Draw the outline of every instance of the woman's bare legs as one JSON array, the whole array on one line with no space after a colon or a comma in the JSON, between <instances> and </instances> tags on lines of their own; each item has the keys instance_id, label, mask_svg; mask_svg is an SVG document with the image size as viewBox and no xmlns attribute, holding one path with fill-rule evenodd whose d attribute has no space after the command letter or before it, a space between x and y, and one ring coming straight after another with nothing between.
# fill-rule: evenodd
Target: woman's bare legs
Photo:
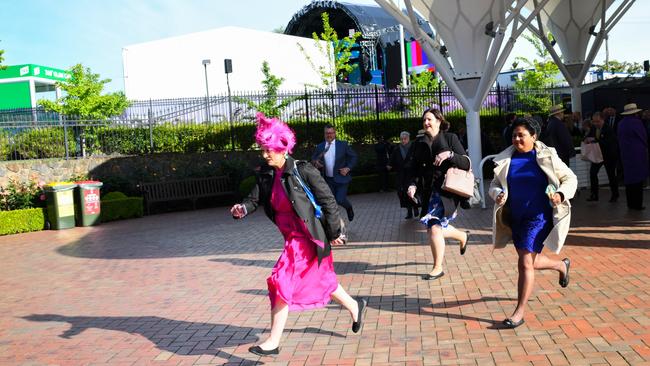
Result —
<instances>
[{"instance_id":1,"label":"woman's bare legs","mask_svg":"<svg viewBox=\"0 0 650 366\"><path fill-rule=\"evenodd\" d=\"M534 264L536 253L532 253L526 250L521 249L517 249L518 257L518 301L517 306L510 318L513 323L519 322L524 316L525 306L532 292L534 285Z\"/></svg>"},{"instance_id":2,"label":"woman's bare legs","mask_svg":"<svg viewBox=\"0 0 650 366\"><path fill-rule=\"evenodd\" d=\"M429 273L429 275L434 276L439 275L443 271L442 267L442 263L444 258L445 244L445 240L443 230L440 225L434 225L429 229L430 243L431 250L434 262L433 268Z\"/></svg>"},{"instance_id":3,"label":"woman's bare legs","mask_svg":"<svg viewBox=\"0 0 650 366\"><path fill-rule=\"evenodd\" d=\"M276 348L279 346L283 331L285 327L288 316L289 311L288 306L285 302L278 297L275 306L272 310L271 325L271 334L264 342L258 345L264 350L271 350Z\"/></svg>"},{"instance_id":4,"label":"woman's bare legs","mask_svg":"<svg viewBox=\"0 0 650 366\"><path fill-rule=\"evenodd\" d=\"M458 229L451 225L448 225L447 227L443 229L443 234L445 238L451 238L458 241L462 249L466 245L468 237L467 233Z\"/></svg>"},{"instance_id":5,"label":"woman's bare legs","mask_svg":"<svg viewBox=\"0 0 650 366\"><path fill-rule=\"evenodd\" d=\"M349 311L351 315L354 322L358 321L358 305L357 301L348 294L340 284L339 284L336 290L332 294L331 296L334 301L338 303Z\"/></svg>"},{"instance_id":6,"label":"woman's bare legs","mask_svg":"<svg viewBox=\"0 0 650 366\"><path fill-rule=\"evenodd\" d=\"M277 348L280 343L283 331L285 327L289 312L288 305L278 297L275 306L272 310L271 319L271 334L264 342L258 345L264 350L269 350ZM348 310L354 322L358 320L358 302L346 292L340 284L339 284L337 288L331 295L332 299Z\"/></svg>"},{"instance_id":7,"label":"woman's bare legs","mask_svg":"<svg viewBox=\"0 0 650 366\"><path fill-rule=\"evenodd\" d=\"M428 274L433 276L440 274L443 270L442 265L444 260L445 244L445 238L451 238L457 240L463 247L466 243L467 239L467 234L450 225L443 229L440 225L434 225L429 229L430 245L434 262L433 268Z\"/></svg>"},{"instance_id":8,"label":"woman's bare legs","mask_svg":"<svg viewBox=\"0 0 650 366\"><path fill-rule=\"evenodd\" d=\"M510 318L513 323L517 323L524 317L525 307L534 287L534 273L535 269L542 270L550 269L555 270L563 274L566 272L566 267L563 261L551 259L543 254L532 253L521 249L517 249L519 257L518 264L519 277L518 278L518 302L515 310Z\"/></svg>"}]
</instances>

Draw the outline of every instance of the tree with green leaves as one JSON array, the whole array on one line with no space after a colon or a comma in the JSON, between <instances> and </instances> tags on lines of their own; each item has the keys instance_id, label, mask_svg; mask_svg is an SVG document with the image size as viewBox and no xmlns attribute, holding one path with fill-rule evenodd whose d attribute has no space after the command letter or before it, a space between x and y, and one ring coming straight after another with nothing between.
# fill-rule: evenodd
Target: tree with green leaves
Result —
<instances>
[{"instance_id":1,"label":"tree with green leaves","mask_svg":"<svg viewBox=\"0 0 650 366\"><path fill-rule=\"evenodd\" d=\"M281 101L278 101L278 92L280 85L284 82L284 78L278 77L272 74L268 62L264 61L261 69L264 76L262 83L264 91L264 100L259 103L253 100L239 97L235 97L234 100L244 104L250 109L264 113L268 117L280 117L282 111L288 107L288 105L297 100L303 99L303 96L298 96L285 98Z\"/></svg>"},{"instance_id":2,"label":"tree with green leaves","mask_svg":"<svg viewBox=\"0 0 650 366\"><path fill-rule=\"evenodd\" d=\"M409 76L409 85L413 88L420 90L426 90L436 88L438 87L438 81L436 77L434 72L426 70L419 73L411 73Z\"/></svg>"},{"instance_id":3,"label":"tree with green leaves","mask_svg":"<svg viewBox=\"0 0 650 366\"><path fill-rule=\"evenodd\" d=\"M64 92L64 96L54 101L48 100L39 100L38 104L47 110L68 116L70 118L77 118L83 120L104 120L122 114L130 104L123 92L117 92L106 94L102 94L105 85L111 81L110 79L101 79L99 74L92 73L91 68L86 68L81 64L77 64L70 69L71 78L65 81L57 82L56 85Z\"/></svg>"},{"instance_id":4,"label":"tree with green leaves","mask_svg":"<svg viewBox=\"0 0 650 366\"><path fill-rule=\"evenodd\" d=\"M7 67L8 66L2 65L2 64L4 60L3 53L4 55L4 50L0 49L0 70L6 69Z\"/></svg>"},{"instance_id":5,"label":"tree with green leaves","mask_svg":"<svg viewBox=\"0 0 650 366\"><path fill-rule=\"evenodd\" d=\"M314 70L320 74L322 85L327 88L331 88L337 80L342 81L358 66L349 64L352 54L351 50L357 39L361 36L361 32L356 32L352 35L339 39L338 35L335 30L331 26L329 20L329 14L324 11L321 15L323 26L323 31L320 35L315 32L312 33L312 38L316 43L318 50L329 60L328 67L322 66L316 66L311 58L302 45L298 44L298 46ZM327 45L324 45L319 41L325 41ZM334 56L333 61L330 55Z\"/></svg>"},{"instance_id":6,"label":"tree with green leaves","mask_svg":"<svg viewBox=\"0 0 650 366\"><path fill-rule=\"evenodd\" d=\"M626 74L631 75L643 72L643 67L640 63L623 61L611 60L610 61L601 65L597 65L596 70L600 72L605 71L613 73L628 73Z\"/></svg>"},{"instance_id":7,"label":"tree with green leaves","mask_svg":"<svg viewBox=\"0 0 650 366\"><path fill-rule=\"evenodd\" d=\"M559 68L552 59L549 52L538 38L533 36L528 33L524 33L520 36L525 39L535 48L537 59L531 60L524 57L516 57L512 67L518 66L521 62L526 69L519 77L513 86L517 92L517 98L528 110L538 112L547 112L553 103L552 99L548 96L542 95L536 92L530 94L530 91L536 91L548 88L553 86L559 73ZM550 35L548 39L553 39Z\"/></svg>"}]
</instances>

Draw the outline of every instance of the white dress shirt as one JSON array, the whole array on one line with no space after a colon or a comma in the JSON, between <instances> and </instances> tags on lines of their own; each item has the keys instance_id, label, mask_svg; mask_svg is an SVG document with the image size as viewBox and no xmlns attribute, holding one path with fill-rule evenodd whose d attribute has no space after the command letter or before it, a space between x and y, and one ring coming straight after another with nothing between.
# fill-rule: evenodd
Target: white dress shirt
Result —
<instances>
[{"instance_id":1,"label":"white dress shirt","mask_svg":"<svg viewBox=\"0 0 650 366\"><path fill-rule=\"evenodd\" d=\"M328 177L334 177L334 169L336 149L335 146L335 139L330 143L326 142L325 149L326 151L324 155L325 171L325 175Z\"/></svg>"}]
</instances>

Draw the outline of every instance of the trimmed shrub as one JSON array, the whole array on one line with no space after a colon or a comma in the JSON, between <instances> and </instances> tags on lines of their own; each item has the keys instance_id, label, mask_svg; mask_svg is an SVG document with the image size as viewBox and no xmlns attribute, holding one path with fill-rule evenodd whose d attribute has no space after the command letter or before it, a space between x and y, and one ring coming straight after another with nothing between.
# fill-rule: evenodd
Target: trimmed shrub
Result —
<instances>
[{"instance_id":1,"label":"trimmed shrub","mask_svg":"<svg viewBox=\"0 0 650 366\"><path fill-rule=\"evenodd\" d=\"M42 208L30 208L32 209L27 209L8 211L0 211L0 235L5 235L44 230L46 219L46 210Z\"/></svg>"},{"instance_id":2,"label":"trimmed shrub","mask_svg":"<svg viewBox=\"0 0 650 366\"><path fill-rule=\"evenodd\" d=\"M355 194L377 192L380 190L380 185L379 176L376 174L370 174L372 175L357 176L353 176L348 191L349 194ZM388 187L394 190L395 178L395 173L389 173L388 182Z\"/></svg>"},{"instance_id":3,"label":"trimmed shrub","mask_svg":"<svg viewBox=\"0 0 650 366\"><path fill-rule=\"evenodd\" d=\"M103 199L101 201L101 221L106 222L123 219L135 218L143 216L143 198L139 197L127 197L127 198L107 200Z\"/></svg>"},{"instance_id":4,"label":"trimmed shrub","mask_svg":"<svg viewBox=\"0 0 650 366\"><path fill-rule=\"evenodd\" d=\"M65 141L63 128L57 127L50 127L39 129L33 129L21 132L14 137L14 141L18 155L23 159L56 158L65 157ZM73 131L69 128L67 137L68 141L68 150L72 156L76 151L76 144Z\"/></svg>"},{"instance_id":5,"label":"trimmed shrub","mask_svg":"<svg viewBox=\"0 0 650 366\"><path fill-rule=\"evenodd\" d=\"M113 192L110 192L103 196L102 199L103 201L107 201L119 199L124 199L129 197L124 194L124 193L117 191Z\"/></svg>"},{"instance_id":6,"label":"trimmed shrub","mask_svg":"<svg viewBox=\"0 0 650 366\"><path fill-rule=\"evenodd\" d=\"M238 190L241 197L246 197L251 191L256 184L256 177L254 176L250 176L242 180L238 187Z\"/></svg>"},{"instance_id":7,"label":"trimmed shrub","mask_svg":"<svg viewBox=\"0 0 650 366\"><path fill-rule=\"evenodd\" d=\"M12 149L9 135L6 131L0 130L0 161L8 160L12 151Z\"/></svg>"}]
</instances>

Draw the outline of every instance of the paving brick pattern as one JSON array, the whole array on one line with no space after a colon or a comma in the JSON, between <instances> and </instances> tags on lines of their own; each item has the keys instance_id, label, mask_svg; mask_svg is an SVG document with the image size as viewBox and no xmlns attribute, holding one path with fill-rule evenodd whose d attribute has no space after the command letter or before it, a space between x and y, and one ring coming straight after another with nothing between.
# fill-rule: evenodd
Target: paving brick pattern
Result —
<instances>
[{"instance_id":1,"label":"paving brick pattern","mask_svg":"<svg viewBox=\"0 0 650 366\"><path fill-rule=\"evenodd\" d=\"M246 352L268 330L270 319L265 280L281 251L281 236L261 212L238 222L231 220L227 207L160 215L84 228L42 232L0 237L0 365L428 365L650 365L650 212L628 212L624 203L587 203L582 196L574 201L572 230L562 255L572 258L571 285L560 289L556 272L536 272L536 287L523 325L515 330L501 329L500 321L511 313L516 303L516 254L512 246L493 252L490 242L491 210L474 209L462 212L456 225L472 231L472 241L465 256L459 256L457 243L448 243L444 278L427 282L418 277L430 270L432 260L423 229L417 222L404 220L394 192L351 196L357 215L350 227L350 244L333 252L340 283L353 295L369 296L369 308L362 336L351 332L349 314L337 305L318 310L290 314L279 357L262 359Z\"/></svg>"}]
</instances>

